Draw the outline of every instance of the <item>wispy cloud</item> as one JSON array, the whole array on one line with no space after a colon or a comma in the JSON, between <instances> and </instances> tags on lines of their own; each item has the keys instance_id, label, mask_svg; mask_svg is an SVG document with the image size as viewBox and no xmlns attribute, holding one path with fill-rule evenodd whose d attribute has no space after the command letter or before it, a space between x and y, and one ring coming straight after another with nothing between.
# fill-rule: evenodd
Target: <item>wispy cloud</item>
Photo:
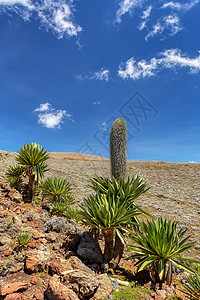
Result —
<instances>
[{"instance_id":1,"label":"wispy cloud","mask_svg":"<svg viewBox=\"0 0 200 300\"><path fill-rule=\"evenodd\" d=\"M182 15L191 9L198 4L200 4L200 0L191 0L184 3L181 2L169 1L161 5L161 1L156 1L148 0L150 1L142 0L119 0L119 7L116 12L115 21L114 23L122 23L122 18L126 13L134 17L134 22L138 23L137 28L141 31L145 31L146 33L145 40L161 35L161 39L166 38L166 35L170 35L172 36L183 30L184 26L181 21ZM137 13L135 12L137 8ZM140 16L138 19L138 14Z\"/></svg>"},{"instance_id":2,"label":"wispy cloud","mask_svg":"<svg viewBox=\"0 0 200 300\"><path fill-rule=\"evenodd\" d=\"M130 78L134 80L137 80L141 78L146 78L154 76L163 69L175 68L179 67L180 68L189 68L190 73L198 73L200 70L200 53L197 57L191 58L185 54L181 53L181 49L169 49L159 54L158 58L155 57L150 59L150 61L142 60L137 62L133 57L129 59L126 63L119 66L118 74L122 79L126 79Z\"/></svg>"},{"instance_id":3,"label":"wispy cloud","mask_svg":"<svg viewBox=\"0 0 200 300\"><path fill-rule=\"evenodd\" d=\"M121 23L122 16L126 14L127 13L131 14L133 13L135 8L140 7L141 7L144 1L145 0L123 0L119 3L119 7L116 13L116 20L114 20L118 23Z\"/></svg>"},{"instance_id":4,"label":"wispy cloud","mask_svg":"<svg viewBox=\"0 0 200 300\"><path fill-rule=\"evenodd\" d=\"M51 104L49 103L43 103L45 104L40 104L40 106L33 111L35 112L42 112L46 111L51 110Z\"/></svg>"},{"instance_id":5,"label":"wispy cloud","mask_svg":"<svg viewBox=\"0 0 200 300\"><path fill-rule=\"evenodd\" d=\"M183 29L180 23L180 20L178 16L174 14L172 15L165 16L160 18L152 28L147 35L146 34L145 40L147 40L150 38L152 38L159 34L162 34L165 30L169 31L170 35L174 35L176 34Z\"/></svg>"},{"instance_id":6,"label":"wispy cloud","mask_svg":"<svg viewBox=\"0 0 200 300\"><path fill-rule=\"evenodd\" d=\"M76 79L81 81L86 79L89 80L94 80L109 81L110 77L110 71L107 69L101 68L100 70L95 72L91 72L88 74L80 74L76 75Z\"/></svg>"},{"instance_id":7,"label":"wispy cloud","mask_svg":"<svg viewBox=\"0 0 200 300\"><path fill-rule=\"evenodd\" d=\"M146 8L143 12L141 17L142 21L138 26L138 28L140 31L144 29L146 26L146 24L149 20L150 15L152 10L152 6L150 4L150 6Z\"/></svg>"},{"instance_id":8,"label":"wispy cloud","mask_svg":"<svg viewBox=\"0 0 200 300\"><path fill-rule=\"evenodd\" d=\"M151 5L145 10L144 10L142 15L141 18L145 20L149 18L152 10L152 6Z\"/></svg>"},{"instance_id":9,"label":"wispy cloud","mask_svg":"<svg viewBox=\"0 0 200 300\"><path fill-rule=\"evenodd\" d=\"M77 36L80 31L82 30L81 26L77 25L74 20L74 13L73 0L68 0L67 2L63 0L43 0L39 1L29 0L0 0L0 8L3 12L16 13L22 17L26 21L32 19L30 18L36 19L40 21L40 27L44 27L47 31L52 30L56 34L58 38L63 38L69 36L69 37L73 36Z\"/></svg>"},{"instance_id":10,"label":"wispy cloud","mask_svg":"<svg viewBox=\"0 0 200 300\"><path fill-rule=\"evenodd\" d=\"M103 132L107 132L108 130L108 124L105 122L104 121L101 125L100 130Z\"/></svg>"},{"instance_id":11,"label":"wispy cloud","mask_svg":"<svg viewBox=\"0 0 200 300\"><path fill-rule=\"evenodd\" d=\"M40 124L45 127L50 129L57 128L61 128L61 124L63 123L64 118L67 118L73 121L72 116L71 114L67 113L67 111L63 110L56 110L48 103L43 103L45 104L40 104L40 106L33 111L37 113L38 113L38 124Z\"/></svg>"},{"instance_id":12,"label":"wispy cloud","mask_svg":"<svg viewBox=\"0 0 200 300\"><path fill-rule=\"evenodd\" d=\"M161 8L170 8L174 10L183 11L187 11L194 7L196 5L200 2L200 0L195 0L191 1L187 3L183 3L175 2L171 1L164 4Z\"/></svg>"}]
</instances>

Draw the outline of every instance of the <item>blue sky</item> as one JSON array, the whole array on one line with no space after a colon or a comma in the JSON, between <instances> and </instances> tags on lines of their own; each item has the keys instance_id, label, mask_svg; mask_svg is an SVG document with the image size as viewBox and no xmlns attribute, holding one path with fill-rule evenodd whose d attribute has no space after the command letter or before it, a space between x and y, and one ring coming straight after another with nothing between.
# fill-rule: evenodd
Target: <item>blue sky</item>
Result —
<instances>
[{"instance_id":1,"label":"blue sky","mask_svg":"<svg viewBox=\"0 0 200 300\"><path fill-rule=\"evenodd\" d=\"M50 151L67 152L79 152L109 157L109 131L113 120L120 117L126 120L128 128L128 159L137 160L153 160L183 162L200 162L200 124L199 120L200 108L200 17L200 0L177 1L163 0L158 1L142 0L52 0L0 0L0 97L1 101L0 118L0 150L16 151L24 144L31 142L39 143Z\"/></svg>"}]
</instances>

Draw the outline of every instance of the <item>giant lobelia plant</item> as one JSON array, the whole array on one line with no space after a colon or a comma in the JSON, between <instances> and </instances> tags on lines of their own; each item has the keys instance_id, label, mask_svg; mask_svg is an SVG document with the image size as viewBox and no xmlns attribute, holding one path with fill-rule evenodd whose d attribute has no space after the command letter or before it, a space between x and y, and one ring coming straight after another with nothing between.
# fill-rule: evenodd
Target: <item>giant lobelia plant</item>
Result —
<instances>
[{"instance_id":1,"label":"giant lobelia plant","mask_svg":"<svg viewBox=\"0 0 200 300\"><path fill-rule=\"evenodd\" d=\"M120 119L117 119L113 122L110 134L110 154L111 170L111 174L116 180L120 180L120 178L126 178L127 172L127 128L126 123L124 119L118 118Z\"/></svg>"},{"instance_id":2,"label":"giant lobelia plant","mask_svg":"<svg viewBox=\"0 0 200 300\"><path fill-rule=\"evenodd\" d=\"M31 143L23 146L19 149L17 155L16 154L16 159L19 165L21 165L24 169L25 174L27 175L29 179L28 186L28 199L31 203L32 201L34 196L35 190L35 188L39 180L43 177L45 172L48 170L46 161L49 159L49 155L45 149L39 145L35 143Z\"/></svg>"},{"instance_id":3,"label":"giant lobelia plant","mask_svg":"<svg viewBox=\"0 0 200 300\"><path fill-rule=\"evenodd\" d=\"M195 274L191 275L188 277L187 278L187 283L184 284L184 290L180 290L189 298L187 299L194 300L199 300L200 298L200 267L198 264L196 267Z\"/></svg>"},{"instance_id":4,"label":"giant lobelia plant","mask_svg":"<svg viewBox=\"0 0 200 300\"><path fill-rule=\"evenodd\" d=\"M195 242L188 242L189 236L185 237L185 233L187 232L187 229L177 229L177 224L171 220L164 220L161 218L157 218L157 220L149 220L145 223L144 221L140 222L139 230L136 235L134 232L131 237L134 244L129 246L129 252L135 253L127 259L137 259L138 271L141 271L145 269L149 268L154 276L155 282L161 285L166 281L170 285L172 281L172 266L173 264L189 272L194 273L194 271L188 266L183 263L183 261L187 261L191 262L200 263L194 259L187 258L180 256L184 251L189 249L194 246Z\"/></svg>"},{"instance_id":5,"label":"giant lobelia plant","mask_svg":"<svg viewBox=\"0 0 200 300\"><path fill-rule=\"evenodd\" d=\"M88 225L92 228L96 228L102 231L105 240L104 257L104 263L110 263L114 256L114 233L123 241L123 236L121 232L126 231L126 225L132 224L133 225L135 224L134 220L139 213L136 207L133 206L131 202L127 200L123 201L111 193L102 194L97 191L97 194L88 196L88 198L84 198L83 202L80 206L80 215L82 223Z\"/></svg>"},{"instance_id":6,"label":"giant lobelia plant","mask_svg":"<svg viewBox=\"0 0 200 300\"><path fill-rule=\"evenodd\" d=\"M147 180L143 177L137 175L132 178L126 178L128 179L121 178L117 181L114 177L108 178L97 177L90 180L91 184L90 187L97 193L108 195L112 195L115 199L119 199L119 203L123 204L125 202L129 207L129 209L135 208L138 211L136 212L143 213L150 215L142 209L137 205L135 204L134 200L144 193L148 191L149 187L147 187ZM123 235L123 230L119 227L117 231L114 231L113 241L114 245L114 249L113 253L112 262L110 262L110 266L114 269L116 268L120 261L124 250L125 241L121 238ZM123 227L129 227L133 223L135 228L137 225L137 218L135 215L133 218L126 222L126 224L123 224ZM95 226L92 228L97 229Z\"/></svg>"}]
</instances>

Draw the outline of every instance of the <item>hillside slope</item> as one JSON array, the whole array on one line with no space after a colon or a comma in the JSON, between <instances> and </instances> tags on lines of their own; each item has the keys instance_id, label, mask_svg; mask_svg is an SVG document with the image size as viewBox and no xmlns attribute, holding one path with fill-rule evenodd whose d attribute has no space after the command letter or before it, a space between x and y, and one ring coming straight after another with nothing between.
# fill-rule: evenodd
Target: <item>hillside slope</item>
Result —
<instances>
[{"instance_id":1,"label":"hillside slope","mask_svg":"<svg viewBox=\"0 0 200 300\"><path fill-rule=\"evenodd\" d=\"M177 221L180 225L188 228L198 242L196 248L195 255L199 256L200 246L200 164L194 163L174 163L154 161L148 162L128 161L128 176L134 176L137 172L146 177L151 188L146 195L140 197L137 201L139 205L150 212L155 217L160 216L169 217ZM77 202L79 202L92 191L88 186L89 179L95 176L110 176L110 164L109 159L84 154L74 153L59 153L53 152L49 163L50 170L46 174L47 177L52 177L61 176L66 178L71 182ZM15 153L6 154L6 152L0 151L2 155L0 162L0 175L2 179L8 166L14 163L14 159Z\"/></svg>"}]
</instances>

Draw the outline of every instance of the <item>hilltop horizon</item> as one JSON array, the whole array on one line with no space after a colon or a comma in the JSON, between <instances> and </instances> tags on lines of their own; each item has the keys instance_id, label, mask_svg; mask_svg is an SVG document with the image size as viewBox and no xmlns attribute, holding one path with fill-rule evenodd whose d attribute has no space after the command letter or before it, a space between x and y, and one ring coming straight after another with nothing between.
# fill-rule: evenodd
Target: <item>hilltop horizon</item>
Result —
<instances>
[{"instance_id":1,"label":"hilltop horizon","mask_svg":"<svg viewBox=\"0 0 200 300\"><path fill-rule=\"evenodd\" d=\"M108 160L111 158L109 157L105 157L89 154L85 153L67 152L59 152L49 151L47 152L51 154L51 158L52 157L60 159L66 159L66 158L70 160L92 160L96 161L101 160ZM200 163L192 161L184 162L167 161L159 160L136 160L127 158L127 162L151 162L169 163L184 164L193 163L198 164ZM1 150L0 149L0 154L3 153L9 153L13 154L17 153L17 151Z\"/></svg>"}]
</instances>

